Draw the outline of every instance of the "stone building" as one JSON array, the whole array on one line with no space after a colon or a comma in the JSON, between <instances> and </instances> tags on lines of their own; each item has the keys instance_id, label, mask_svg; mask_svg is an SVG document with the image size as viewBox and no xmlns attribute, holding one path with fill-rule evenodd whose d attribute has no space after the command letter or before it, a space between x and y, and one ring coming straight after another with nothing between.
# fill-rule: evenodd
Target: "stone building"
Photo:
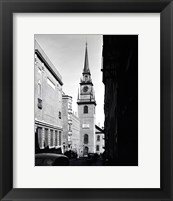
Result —
<instances>
[{"instance_id":1,"label":"stone building","mask_svg":"<svg viewBox=\"0 0 173 201\"><path fill-rule=\"evenodd\" d=\"M72 114L72 97L67 95L63 93L62 98L62 111L63 127L63 153L69 150L71 150L72 146L72 142L71 138L72 134L72 116L71 118Z\"/></svg>"},{"instance_id":2,"label":"stone building","mask_svg":"<svg viewBox=\"0 0 173 201\"><path fill-rule=\"evenodd\" d=\"M83 71L82 76L82 78L80 82L80 88L78 96L77 105L78 103L78 114L80 121L80 156L84 156L84 157L88 156L88 153L95 153L95 111L96 103L95 99L94 90L89 67L88 56L87 45L86 43L85 54L85 58Z\"/></svg>"},{"instance_id":3,"label":"stone building","mask_svg":"<svg viewBox=\"0 0 173 201\"><path fill-rule=\"evenodd\" d=\"M104 105L105 121L104 125L105 135L105 153L110 165L138 165L138 35L104 35L103 38L103 82L105 86L105 96Z\"/></svg>"},{"instance_id":4,"label":"stone building","mask_svg":"<svg viewBox=\"0 0 173 201\"><path fill-rule=\"evenodd\" d=\"M72 128L71 126L72 130L72 134L71 138L72 144L72 150L78 154L79 157L80 149L80 122L78 117L77 117L73 112L71 117L72 119Z\"/></svg>"},{"instance_id":5,"label":"stone building","mask_svg":"<svg viewBox=\"0 0 173 201\"><path fill-rule=\"evenodd\" d=\"M80 124L79 119L72 111L72 97L67 95L63 93L62 98L62 110L63 128L63 153L65 153L67 151L72 150L77 153L79 154L80 130Z\"/></svg>"},{"instance_id":6,"label":"stone building","mask_svg":"<svg viewBox=\"0 0 173 201\"><path fill-rule=\"evenodd\" d=\"M104 130L98 126L96 125L95 124L95 129L96 139L95 137L96 143L95 141L96 147L96 153L100 155L101 154L104 152L105 148L105 141Z\"/></svg>"},{"instance_id":7,"label":"stone building","mask_svg":"<svg viewBox=\"0 0 173 201\"><path fill-rule=\"evenodd\" d=\"M34 94L35 128L35 152L40 152L42 149L43 151L47 149L49 150L56 149L57 152L61 152L62 144L62 85L63 85L61 76L55 67L51 62L39 44L35 40L35 62L34 71L35 75L34 82Z\"/></svg>"}]
</instances>

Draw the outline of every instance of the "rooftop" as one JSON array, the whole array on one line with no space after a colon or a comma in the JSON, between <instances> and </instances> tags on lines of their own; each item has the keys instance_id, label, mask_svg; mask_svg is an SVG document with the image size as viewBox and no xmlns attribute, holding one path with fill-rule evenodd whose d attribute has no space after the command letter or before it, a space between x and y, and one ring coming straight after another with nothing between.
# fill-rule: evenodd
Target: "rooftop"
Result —
<instances>
[{"instance_id":1,"label":"rooftop","mask_svg":"<svg viewBox=\"0 0 173 201\"><path fill-rule=\"evenodd\" d=\"M46 66L48 69L53 75L61 85L63 85L62 78L62 77L56 68L52 63L46 54L36 40L35 41L35 52L36 52L38 56Z\"/></svg>"}]
</instances>

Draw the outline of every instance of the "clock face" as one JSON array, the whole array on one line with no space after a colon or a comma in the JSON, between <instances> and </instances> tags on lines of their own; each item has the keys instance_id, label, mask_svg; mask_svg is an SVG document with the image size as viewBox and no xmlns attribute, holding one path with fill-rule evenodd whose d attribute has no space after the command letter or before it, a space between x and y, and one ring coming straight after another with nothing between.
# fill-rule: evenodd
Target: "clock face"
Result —
<instances>
[{"instance_id":1,"label":"clock face","mask_svg":"<svg viewBox=\"0 0 173 201\"><path fill-rule=\"evenodd\" d=\"M84 86L83 89L84 92L87 92L89 88L87 87L89 86Z\"/></svg>"}]
</instances>

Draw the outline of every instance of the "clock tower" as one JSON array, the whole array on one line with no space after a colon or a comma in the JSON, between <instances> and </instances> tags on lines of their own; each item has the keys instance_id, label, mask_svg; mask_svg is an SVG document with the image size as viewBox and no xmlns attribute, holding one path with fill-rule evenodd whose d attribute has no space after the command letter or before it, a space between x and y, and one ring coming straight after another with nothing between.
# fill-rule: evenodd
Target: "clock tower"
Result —
<instances>
[{"instance_id":1,"label":"clock tower","mask_svg":"<svg viewBox=\"0 0 173 201\"><path fill-rule=\"evenodd\" d=\"M85 55L84 66L81 80L80 81L80 88L78 94L78 98L77 102L78 106L78 114L80 121L80 156L83 157L87 157L89 153L95 153L95 111L96 103L95 98L93 85L90 71L89 66L88 55L87 44L86 42Z\"/></svg>"}]
</instances>

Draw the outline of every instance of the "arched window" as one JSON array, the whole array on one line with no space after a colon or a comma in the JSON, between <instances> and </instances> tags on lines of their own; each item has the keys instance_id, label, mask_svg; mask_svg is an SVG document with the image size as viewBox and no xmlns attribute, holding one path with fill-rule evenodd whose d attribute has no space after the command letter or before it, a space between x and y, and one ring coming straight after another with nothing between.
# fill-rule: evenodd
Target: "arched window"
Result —
<instances>
[{"instance_id":1,"label":"arched window","mask_svg":"<svg viewBox=\"0 0 173 201\"><path fill-rule=\"evenodd\" d=\"M97 136L97 141L100 141L100 135Z\"/></svg>"},{"instance_id":2,"label":"arched window","mask_svg":"<svg viewBox=\"0 0 173 201\"><path fill-rule=\"evenodd\" d=\"M99 151L99 145L96 146L96 151Z\"/></svg>"},{"instance_id":3,"label":"arched window","mask_svg":"<svg viewBox=\"0 0 173 201\"><path fill-rule=\"evenodd\" d=\"M83 152L84 150L83 155L84 156L88 156L88 152L89 148L85 146Z\"/></svg>"},{"instance_id":4,"label":"arched window","mask_svg":"<svg viewBox=\"0 0 173 201\"><path fill-rule=\"evenodd\" d=\"M84 113L88 113L88 106L84 106Z\"/></svg>"},{"instance_id":5,"label":"arched window","mask_svg":"<svg viewBox=\"0 0 173 201\"><path fill-rule=\"evenodd\" d=\"M86 133L84 136L84 144L88 144L88 135Z\"/></svg>"}]
</instances>

